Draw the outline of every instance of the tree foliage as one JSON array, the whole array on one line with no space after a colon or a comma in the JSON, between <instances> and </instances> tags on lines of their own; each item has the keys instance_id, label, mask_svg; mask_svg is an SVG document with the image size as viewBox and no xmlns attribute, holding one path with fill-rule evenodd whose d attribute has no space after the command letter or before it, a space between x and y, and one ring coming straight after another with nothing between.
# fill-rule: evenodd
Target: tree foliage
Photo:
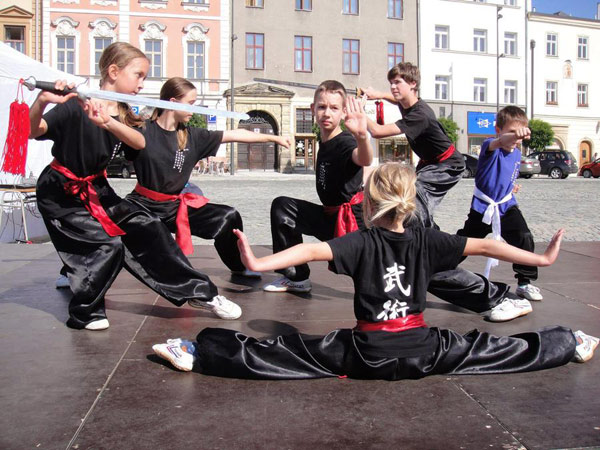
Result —
<instances>
[{"instance_id":1,"label":"tree foliage","mask_svg":"<svg viewBox=\"0 0 600 450\"><path fill-rule=\"evenodd\" d=\"M455 121L448 117L440 117L438 120L444 129L447 135L450 139L452 143L456 144L458 138L458 134L459 126Z\"/></svg>"},{"instance_id":2,"label":"tree foliage","mask_svg":"<svg viewBox=\"0 0 600 450\"><path fill-rule=\"evenodd\" d=\"M542 120L536 119L529 120L529 128L531 131L531 138L523 141L524 146L532 150L537 151L543 150L554 142L554 132L550 124Z\"/></svg>"},{"instance_id":3,"label":"tree foliage","mask_svg":"<svg viewBox=\"0 0 600 450\"><path fill-rule=\"evenodd\" d=\"M194 113L188 123L188 126L199 128L203 128L206 129L207 125L206 116L204 115Z\"/></svg>"}]
</instances>

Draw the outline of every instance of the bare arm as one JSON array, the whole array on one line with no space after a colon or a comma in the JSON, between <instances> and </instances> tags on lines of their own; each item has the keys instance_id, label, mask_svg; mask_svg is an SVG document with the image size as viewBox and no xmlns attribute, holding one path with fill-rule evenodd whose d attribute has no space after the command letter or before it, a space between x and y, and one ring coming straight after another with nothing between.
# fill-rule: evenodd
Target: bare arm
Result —
<instances>
[{"instance_id":1,"label":"bare arm","mask_svg":"<svg viewBox=\"0 0 600 450\"><path fill-rule=\"evenodd\" d=\"M402 131L395 123L380 125L367 117L367 122L368 130L373 137L379 139L397 135L402 134Z\"/></svg>"},{"instance_id":2,"label":"bare arm","mask_svg":"<svg viewBox=\"0 0 600 450\"><path fill-rule=\"evenodd\" d=\"M554 263L558 255L562 238L564 234L565 229L560 229L554 235L545 252L541 255L526 251L499 241L488 239L480 239L468 238L463 254L464 256L475 255L486 256L513 263L539 267L548 266Z\"/></svg>"},{"instance_id":3,"label":"bare arm","mask_svg":"<svg viewBox=\"0 0 600 450\"><path fill-rule=\"evenodd\" d=\"M346 100L346 110L345 123L346 127L353 135L357 142L357 148L353 149L352 158L353 162L359 166L370 166L373 159L373 151L368 133L367 124L367 118L362 103L357 99L349 96Z\"/></svg>"},{"instance_id":4,"label":"bare arm","mask_svg":"<svg viewBox=\"0 0 600 450\"><path fill-rule=\"evenodd\" d=\"M234 130L227 130L223 132L222 143L236 142L251 143L256 143L273 142L286 148L290 148L292 144L291 138L287 136L282 136L258 133L253 132L245 129L236 129Z\"/></svg>"},{"instance_id":5,"label":"bare arm","mask_svg":"<svg viewBox=\"0 0 600 450\"><path fill-rule=\"evenodd\" d=\"M394 98L391 92L385 92L376 90L370 86L366 88L361 88L361 91L367 95L368 100L385 100L392 104L397 105L397 101Z\"/></svg>"},{"instance_id":6,"label":"bare arm","mask_svg":"<svg viewBox=\"0 0 600 450\"><path fill-rule=\"evenodd\" d=\"M87 114L89 119L96 125L108 131L121 141L134 150L140 150L145 148L145 138L141 133L120 122L109 115L102 103L92 100L87 100L82 107Z\"/></svg>"},{"instance_id":7,"label":"bare arm","mask_svg":"<svg viewBox=\"0 0 600 450\"><path fill-rule=\"evenodd\" d=\"M242 231L236 229L232 232L238 237L238 246L243 264L250 270L257 271L266 271L279 269L302 264L312 261L329 261L333 260L332 248L325 242L310 244L300 244L277 253L260 258L256 258L245 235Z\"/></svg>"},{"instance_id":8,"label":"bare arm","mask_svg":"<svg viewBox=\"0 0 600 450\"><path fill-rule=\"evenodd\" d=\"M528 139L530 136L530 131L528 127L517 128L514 132L505 133L494 139L490 143L488 147L487 151L490 152L494 151L500 148L507 150L511 150L524 139Z\"/></svg>"}]
</instances>

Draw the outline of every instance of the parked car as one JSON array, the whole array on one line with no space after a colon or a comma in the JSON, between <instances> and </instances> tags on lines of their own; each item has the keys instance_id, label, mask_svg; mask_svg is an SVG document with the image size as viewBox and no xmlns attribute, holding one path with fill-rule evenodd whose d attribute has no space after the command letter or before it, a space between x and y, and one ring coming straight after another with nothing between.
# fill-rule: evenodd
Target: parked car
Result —
<instances>
[{"instance_id":1,"label":"parked car","mask_svg":"<svg viewBox=\"0 0 600 450\"><path fill-rule=\"evenodd\" d=\"M127 160L124 155L123 150L118 153L112 158L107 167L107 176L119 176L123 178L130 178L131 174L135 174L135 169L132 161Z\"/></svg>"},{"instance_id":2,"label":"parked car","mask_svg":"<svg viewBox=\"0 0 600 450\"><path fill-rule=\"evenodd\" d=\"M592 177L596 178L600 177L600 158L594 161L584 164L579 170L579 175L585 177L583 178L588 178Z\"/></svg>"},{"instance_id":3,"label":"parked car","mask_svg":"<svg viewBox=\"0 0 600 450\"><path fill-rule=\"evenodd\" d=\"M570 152L563 150L546 150L539 152L535 152L527 156L537 159L540 163L541 167L541 174L545 174L554 179L567 178L570 173L577 173L578 169L575 157Z\"/></svg>"},{"instance_id":4,"label":"parked car","mask_svg":"<svg viewBox=\"0 0 600 450\"><path fill-rule=\"evenodd\" d=\"M463 178L470 178L475 177L477 172L478 162L478 158L475 156L462 153L465 163L465 168L463 172Z\"/></svg>"},{"instance_id":5,"label":"parked car","mask_svg":"<svg viewBox=\"0 0 600 450\"><path fill-rule=\"evenodd\" d=\"M521 161L519 171L519 177L529 179L535 174L539 174L541 172L541 168L540 163L537 159L522 155L521 156Z\"/></svg>"}]
</instances>

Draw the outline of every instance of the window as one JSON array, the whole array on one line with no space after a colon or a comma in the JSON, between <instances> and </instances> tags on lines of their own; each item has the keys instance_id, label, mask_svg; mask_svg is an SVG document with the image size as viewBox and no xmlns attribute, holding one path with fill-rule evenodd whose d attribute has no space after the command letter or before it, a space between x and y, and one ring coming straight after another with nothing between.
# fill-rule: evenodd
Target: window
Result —
<instances>
[{"instance_id":1,"label":"window","mask_svg":"<svg viewBox=\"0 0 600 450\"><path fill-rule=\"evenodd\" d=\"M181 0L185 3L189 3L198 4L208 5L208 0Z\"/></svg>"},{"instance_id":2,"label":"window","mask_svg":"<svg viewBox=\"0 0 600 450\"><path fill-rule=\"evenodd\" d=\"M507 56L516 56L517 52L517 34L512 32L504 32L504 54Z\"/></svg>"},{"instance_id":3,"label":"window","mask_svg":"<svg viewBox=\"0 0 600 450\"><path fill-rule=\"evenodd\" d=\"M504 103L514 105L517 103L517 81L510 80L506 80L504 84Z\"/></svg>"},{"instance_id":4,"label":"window","mask_svg":"<svg viewBox=\"0 0 600 450\"><path fill-rule=\"evenodd\" d=\"M446 117L446 107L444 106L440 106L439 108L439 112L438 117Z\"/></svg>"},{"instance_id":5,"label":"window","mask_svg":"<svg viewBox=\"0 0 600 450\"><path fill-rule=\"evenodd\" d=\"M295 36L294 61L294 65L295 71L299 71L308 72L312 71L312 37L304 36Z\"/></svg>"},{"instance_id":6,"label":"window","mask_svg":"<svg viewBox=\"0 0 600 450\"><path fill-rule=\"evenodd\" d=\"M448 100L448 96L449 76L435 76L435 99L442 100Z\"/></svg>"},{"instance_id":7,"label":"window","mask_svg":"<svg viewBox=\"0 0 600 450\"><path fill-rule=\"evenodd\" d=\"M475 29L473 36L473 51L485 53L487 50L487 42L486 44L487 36L487 30L479 30Z\"/></svg>"},{"instance_id":8,"label":"window","mask_svg":"<svg viewBox=\"0 0 600 450\"><path fill-rule=\"evenodd\" d=\"M557 87L558 83L554 81L547 81L546 84L546 104L551 104L556 105L557 103Z\"/></svg>"},{"instance_id":9,"label":"window","mask_svg":"<svg viewBox=\"0 0 600 450\"><path fill-rule=\"evenodd\" d=\"M75 37L57 37L57 69L66 72L70 74L75 74Z\"/></svg>"},{"instance_id":10,"label":"window","mask_svg":"<svg viewBox=\"0 0 600 450\"><path fill-rule=\"evenodd\" d=\"M402 19L403 17L403 1L401 0L388 0L388 18L398 19Z\"/></svg>"},{"instance_id":11,"label":"window","mask_svg":"<svg viewBox=\"0 0 600 450\"><path fill-rule=\"evenodd\" d=\"M360 48L360 44L359 40L343 39L343 73L348 74L358 74L360 66L360 56L359 52Z\"/></svg>"},{"instance_id":12,"label":"window","mask_svg":"<svg viewBox=\"0 0 600 450\"><path fill-rule=\"evenodd\" d=\"M262 0L246 0L246 7L250 7L263 8L264 6L264 1Z\"/></svg>"},{"instance_id":13,"label":"window","mask_svg":"<svg viewBox=\"0 0 600 450\"><path fill-rule=\"evenodd\" d=\"M296 108L296 133L312 134L313 117L310 108Z\"/></svg>"},{"instance_id":14,"label":"window","mask_svg":"<svg viewBox=\"0 0 600 450\"><path fill-rule=\"evenodd\" d=\"M358 15L358 0L343 0L343 14L356 15Z\"/></svg>"},{"instance_id":15,"label":"window","mask_svg":"<svg viewBox=\"0 0 600 450\"><path fill-rule=\"evenodd\" d=\"M578 59L588 59L588 38L586 37L578 37Z\"/></svg>"},{"instance_id":16,"label":"window","mask_svg":"<svg viewBox=\"0 0 600 450\"><path fill-rule=\"evenodd\" d=\"M474 78L474 101L477 102L486 102L487 79L478 78Z\"/></svg>"},{"instance_id":17,"label":"window","mask_svg":"<svg viewBox=\"0 0 600 450\"><path fill-rule=\"evenodd\" d=\"M449 49L449 26L435 26L435 43L434 45L436 49Z\"/></svg>"},{"instance_id":18,"label":"window","mask_svg":"<svg viewBox=\"0 0 600 450\"><path fill-rule=\"evenodd\" d=\"M298 10L307 11L311 11L312 9L312 0L295 0L295 9Z\"/></svg>"},{"instance_id":19,"label":"window","mask_svg":"<svg viewBox=\"0 0 600 450\"><path fill-rule=\"evenodd\" d=\"M578 84L578 106L583 107L588 107L588 85L586 84Z\"/></svg>"},{"instance_id":20,"label":"window","mask_svg":"<svg viewBox=\"0 0 600 450\"><path fill-rule=\"evenodd\" d=\"M264 34L250 33L246 33L246 69L264 69Z\"/></svg>"},{"instance_id":21,"label":"window","mask_svg":"<svg viewBox=\"0 0 600 450\"><path fill-rule=\"evenodd\" d=\"M198 41L187 41L187 78L192 79L201 79L205 78L205 43Z\"/></svg>"},{"instance_id":22,"label":"window","mask_svg":"<svg viewBox=\"0 0 600 450\"><path fill-rule=\"evenodd\" d=\"M504 0L504 5L509 6L516 6L516 0Z\"/></svg>"},{"instance_id":23,"label":"window","mask_svg":"<svg viewBox=\"0 0 600 450\"><path fill-rule=\"evenodd\" d=\"M394 43L390 42L388 45L388 69L390 69L397 64L404 61L404 44L400 43Z\"/></svg>"},{"instance_id":24,"label":"window","mask_svg":"<svg viewBox=\"0 0 600 450\"><path fill-rule=\"evenodd\" d=\"M10 46L14 49L22 53L25 53L25 26L4 26L4 43Z\"/></svg>"},{"instance_id":25,"label":"window","mask_svg":"<svg viewBox=\"0 0 600 450\"><path fill-rule=\"evenodd\" d=\"M546 35L546 56L558 56L557 49L557 35L555 34L550 34L550 33Z\"/></svg>"},{"instance_id":26,"label":"window","mask_svg":"<svg viewBox=\"0 0 600 450\"><path fill-rule=\"evenodd\" d=\"M148 77L158 78L162 76L162 40L156 39L148 39L144 41L145 49L145 53L150 62L150 68L148 73Z\"/></svg>"},{"instance_id":27,"label":"window","mask_svg":"<svg viewBox=\"0 0 600 450\"><path fill-rule=\"evenodd\" d=\"M94 72L96 76L100 75L99 63L101 55L105 48L112 44L112 38L96 37L94 40L94 48L95 68Z\"/></svg>"}]
</instances>

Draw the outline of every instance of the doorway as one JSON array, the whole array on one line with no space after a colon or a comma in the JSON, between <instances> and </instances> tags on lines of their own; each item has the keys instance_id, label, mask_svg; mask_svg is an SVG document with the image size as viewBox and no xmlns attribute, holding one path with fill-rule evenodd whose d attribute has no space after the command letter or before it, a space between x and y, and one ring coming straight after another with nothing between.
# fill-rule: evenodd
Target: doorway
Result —
<instances>
[{"instance_id":1,"label":"doorway","mask_svg":"<svg viewBox=\"0 0 600 450\"><path fill-rule=\"evenodd\" d=\"M237 159L238 169L246 169L252 171L267 171L276 170L277 160L277 147L273 142L267 143L253 143L249 144L243 143L239 143L237 147L238 149ZM273 118L268 114L262 111L249 111L250 119L239 121L238 128L242 129L246 129L253 132L272 135L277 134L277 125Z\"/></svg>"}]
</instances>

